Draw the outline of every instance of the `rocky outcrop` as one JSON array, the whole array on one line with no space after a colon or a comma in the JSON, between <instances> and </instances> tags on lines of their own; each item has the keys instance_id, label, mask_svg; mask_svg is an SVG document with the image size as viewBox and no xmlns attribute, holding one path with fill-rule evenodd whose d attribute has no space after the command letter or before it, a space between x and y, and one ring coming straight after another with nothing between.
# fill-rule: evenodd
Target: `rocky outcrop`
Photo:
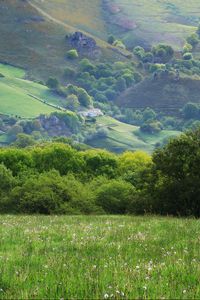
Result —
<instances>
[{"instance_id":1,"label":"rocky outcrop","mask_svg":"<svg viewBox=\"0 0 200 300\"><path fill-rule=\"evenodd\" d=\"M76 32L69 37L68 37L70 45L74 48L81 54L92 56L99 56L101 52L99 47L97 45L95 39L92 38L86 35L81 32Z\"/></svg>"},{"instance_id":2,"label":"rocky outcrop","mask_svg":"<svg viewBox=\"0 0 200 300\"><path fill-rule=\"evenodd\" d=\"M60 120L57 116L53 115L48 116L44 115L39 116L39 120L43 129L48 132L48 135L53 137L56 136L70 136L71 134L69 127L67 127L64 121Z\"/></svg>"}]
</instances>

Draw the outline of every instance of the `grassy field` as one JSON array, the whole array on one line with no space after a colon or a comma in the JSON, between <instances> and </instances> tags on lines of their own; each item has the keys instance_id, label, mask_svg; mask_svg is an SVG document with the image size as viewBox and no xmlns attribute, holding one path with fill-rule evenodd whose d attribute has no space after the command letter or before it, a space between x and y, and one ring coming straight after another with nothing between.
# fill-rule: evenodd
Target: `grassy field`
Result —
<instances>
[{"instance_id":1,"label":"grassy field","mask_svg":"<svg viewBox=\"0 0 200 300\"><path fill-rule=\"evenodd\" d=\"M91 216L66 216L61 217L53 216L49 217L37 216L0 216L0 299L126 299L200 299L200 241L199 237L200 225L199 220L150 217Z\"/></svg>"},{"instance_id":2,"label":"grassy field","mask_svg":"<svg viewBox=\"0 0 200 300\"><path fill-rule=\"evenodd\" d=\"M55 108L46 104L61 105L61 98L58 97L52 94L48 88L40 84L27 80L23 79L25 75L25 71L19 68L13 67L8 65L0 64L0 73L6 77L0 78L0 112L3 114L13 115L17 115L21 117L27 117L25 118L35 117L43 113L47 114L52 112L56 110ZM47 101L45 105L42 101Z\"/></svg>"},{"instance_id":3,"label":"grassy field","mask_svg":"<svg viewBox=\"0 0 200 300\"><path fill-rule=\"evenodd\" d=\"M140 133L139 127L123 123L116 120L112 118L107 116L97 118L98 125L102 128L107 128L108 132L107 138L101 139L96 139L91 141L90 144L94 147L104 148L110 150L108 151L120 152L128 150L141 150L151 152L154 150L157 143L162 143L171 137L176 136L181 132L173 131L169 131L165 130L157 134L152 135L144 134Z\"/></svg>"}]
</instances>

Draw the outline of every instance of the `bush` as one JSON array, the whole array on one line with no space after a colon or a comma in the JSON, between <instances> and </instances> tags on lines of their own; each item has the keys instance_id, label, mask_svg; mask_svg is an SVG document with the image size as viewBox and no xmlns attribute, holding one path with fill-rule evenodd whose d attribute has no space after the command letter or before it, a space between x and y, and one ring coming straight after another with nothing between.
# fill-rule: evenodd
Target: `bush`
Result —
<instances>
[{"instance_id":1,"label":"bush","mask_svg":"<svg viewBox=\"0 0 200 300\"><path fill-rule=\"evenodd\" d=\"M132 185L124 181L120 180L113 180L109 182L104 184L97 189L96 194L96 203L103 208L106 213L115 214L123 214L127 212L127 209L130 204L131 201L134 196L134 189Z\"/></svg>"}]
</instances>

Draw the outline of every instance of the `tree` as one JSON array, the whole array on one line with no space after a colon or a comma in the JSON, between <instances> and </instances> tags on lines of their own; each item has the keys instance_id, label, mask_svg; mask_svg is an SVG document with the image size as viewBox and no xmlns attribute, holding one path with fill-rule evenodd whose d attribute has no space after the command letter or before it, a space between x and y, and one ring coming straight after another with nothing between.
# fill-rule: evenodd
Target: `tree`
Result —
<instances>
[{"instance_id":1,"label":"tree","mask_svg":"<svg viewBox=\"0 0 200 300\"><path fill-rule=\"evenodd\" d=\"M67 67L64 72L64 77L71 79L73 79L76 75L76 71L73 69L69 67Z\"/></svg>"},{"instance_id":2,"label":"tree","mask_svg":"<svg viewBox=\"0 0 200 300\"><path fill-rule=\"evenodd\" d=\"M80 104L77 96L73 94L72 94L68 96L66 100L67 100L67 108L73 111L75 111L79 108Z\"/></svg>"},{"instance_id":3,"label":"tree","mask_svg":"<svg viewBox=\"0 0 200 300\"><path fill-rule=\"evenodd\" d=\"M187 53L191 53L193 48L191 44L187 43L186 43L183 48L183 52L184 54Z\"/></svg>"},{"instance_id":4,"label":"tree","mask_svg":"<svg viewBox=\"0 0 200 300\"><path fill-rule=\"evenodd\" d=\"M90 95L82 88L79 88L78 91L78 99L81 105L85 106L86 107L90 107L92 104L92 99Z\"/></svg>"},{"instance_id":5,"label":"tree","mask_svg":"<svg viewBox=\"0 0 200 300\"><path fill-rule=\"evenodd\" d=\"M200 128L195 131L191 131L173 140L162 149L157 150L153 155L154 169L154 182L153 186L151 185L149 192L154 202L154 211L158 213L188 216L194 215L192 216L200 217L200 184L199 186L200 178L199 166L200 164Z\"/></svg>"},{"instance_id":6,"label":"tree","mask_svg":"<svg viewBox=\"0 0 200 300\"><path fill-rule=\"evenodd\" d=\"M67 52L67 57L70 59L75 59L79 57L78 53L76 49L72 49Z\"/></svg>"},{"instance_id":7,"label":"tree","mask_svg":"<svg viewBox=\"0 0 200 300\"><path fill-rule=\"evenodd\" d=\"M116 47L120 47L118 48L126 49L126 47L121 40L114 40L116 41L112 44Z\"/></svg>"},{"instance_id":8,"label":"tree","mask_svg":"<svg viewBox=\"0 0 200 300\"><path fill-rule=\"evenodd\" d=\"M191 119L195 118L193 119L200 117L200 108L198 104L194 103L188 103L183 107L182 112L185 119Z\"/></svg>"},{"instance_id":9,"label":"tree","mask_svg":"<svg viewBox=\"0 0 200 300\"><path fill-rule=\"evenodd\" d=\"M25 148L29 146L33 146L35 143L35 142L32 136L22 133L21 133L17 135L17 139L16 140L13 144L13 146L17 147L18 148Z\"/></svg>"},{"instance_id":10,"label":"tree","mask_svg":"<svg viewBox=\"0 0 200 300\"><path fill-rule=\"evenodd\" d=\"M198 35L196 34L192 34L187 38L187 42L193 46L191 47L195 47L199 42Z\"/></svg>"},{"instance_id":11,"label":"tree","mask_svg":"<svg viewBox=\"0 0 200 300\"><path fill-rule=\"evenodd\" d=\"M156 112L152 109L148 107L144 110L143 115L143 120L144 122L149 121L155 120L157 116Z\"/></svg>"},{"instance_id":12,"label":"tree","mask_svg":"<svg viewBox=\"0 0 200 300\"><path fill-rule=\"evenodd\" d=\"M53 90L56 90L58 88L59 84L58 80L56 78L50 77L46 83L47 87L48 87Z\"/></svg>"},{"instance_id":13,"label":"tree","mask_svg":"<svg viewBox=\"0 0 200 300\"><path fill-rule=\"evenodd\" d=\"M115 41L115 37L112 35L111 34L108 38L108 43L112 45Z\"/></svg>"},{"instance_id":14,"label":"tree","mask_svg":"<svg viewBox=\"0 0 200 300\"><path fill-rule=\"evenodd\" d=\"M193 57L192 53L187 52L183 54L183 59L186 60L192 60L193 58Z\"/></svg>"},{"instance_id":15,"label":"tree","mask_svg":"<svg viewBox=\"0 0 200 300\"><path fill-rule=\"evenodd\" d=\"M166 63L170 61L173 58L174 52L173 48L171 46L162 44L158 44L160 45L155 46L152 48L152 52L154 56L154 60L158 62Z\"/></svg>"},{"instance_id":16,"label":"tree","mask_svg":"<svg viewBox=\"0 0 200 300\"><path fill-rule=\"evenodd\" d=\"M95 68L95 66L89 61L90 60L85 58L81 60L80 65L80 70L83 72L90 72L94 70Z\"/></svg>"},{"instance_id":17,"label":"tree","mask_svg":"<svg viewBox=\"0 0 200 300\"><path fill-rule=\"evenodd\" d=\"M127 88L126 81L123 77L119 77L116 83L116 90L120 92L122 92Z\"/></svg>"}]
</instances>

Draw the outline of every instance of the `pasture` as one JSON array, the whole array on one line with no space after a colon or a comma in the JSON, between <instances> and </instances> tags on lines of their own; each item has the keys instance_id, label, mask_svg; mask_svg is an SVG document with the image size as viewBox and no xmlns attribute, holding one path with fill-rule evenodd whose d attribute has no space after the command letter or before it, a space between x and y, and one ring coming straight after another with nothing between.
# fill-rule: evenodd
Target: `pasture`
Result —
<instances>
[{"instance_id":1,"label":"pasture","mask_svg":"<svg viewBox=\"0 0 200 300\"><path fill-rule=\"evenodd\" d=\"M200 224L198 220L154 217L105 216L19 216L4 215L0 217L0 299L107 299L200 299L200 293L200 240L199 236Z\"/></svg>"},{"instance_id":2,"label":"pasture","mask_svg":"<svg viewBox=\"0 0 200 300\"><path fill-rule=\"evenodd\" d=\"M94 147L96 147L108 149L109 151L120 152L128 150L141 150L152 153L158 143L162 144L171 138L181 133L177 131L164 130L159 133L155 134L144 134L140 131L139 127L127 124L119 121L113 118L106 116L97 118L97 123L100 128L105 128L108 130L108 134L106 138L96 139L93 140L89 143Z\"/></svg>"},{"instance_id":3,"label":"pasture","mask_svg":"<svg viewBox=\"0 0 200 300\"><path fill-rule=\"evenodd\" d=\"M11 115L15 115L26 118L36 117L42 113L47 114L52 112L57 109L47 104L60 105L61 101L61 98L57 96L52 94L48 88L43 85L27 80L23 79L25 75L25 70L8 65L0 64L0 72L4 77L0 77L0 88L1 92L0 97L0 113L5 114ZM44 100L47 103L43 103Z\"/></svg>"}]
</instances>

